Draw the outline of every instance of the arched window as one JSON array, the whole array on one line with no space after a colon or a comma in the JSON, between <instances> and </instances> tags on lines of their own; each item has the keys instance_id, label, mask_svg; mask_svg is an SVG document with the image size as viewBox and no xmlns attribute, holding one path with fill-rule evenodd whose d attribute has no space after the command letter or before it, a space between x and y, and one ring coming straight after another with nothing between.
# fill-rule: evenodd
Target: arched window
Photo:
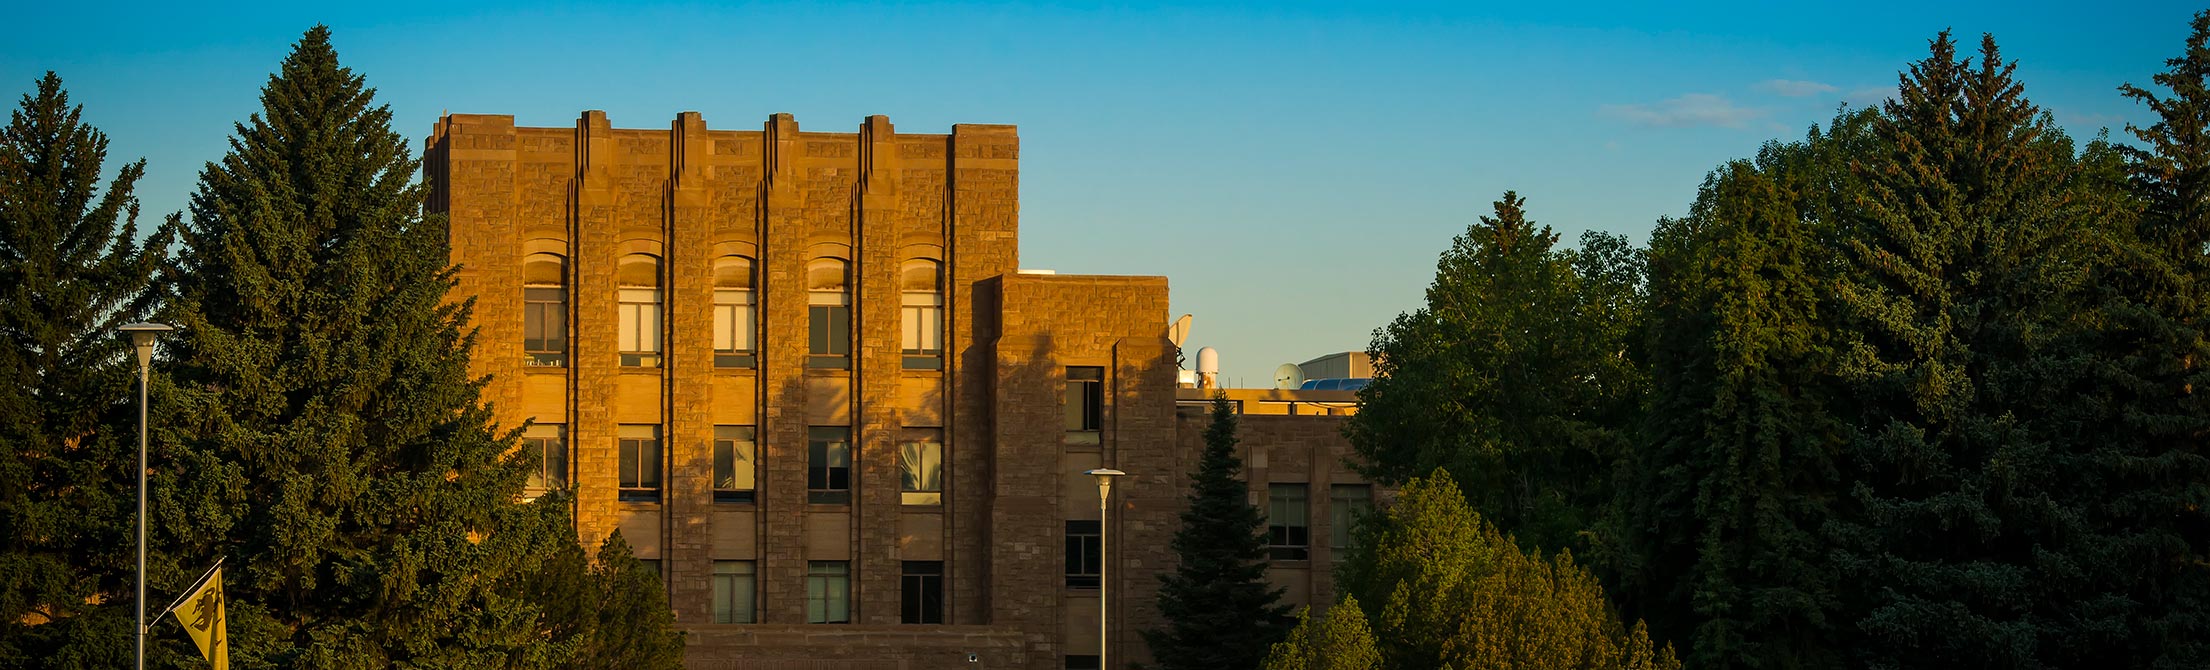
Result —
<instances>
[{"instance_id":1,"label":"arched window","mask_svg":"<svg viewBox=\"0 0 2210 670\"><path fill-rule=\"evenodd\" d=\"M525 366L559 367L565 365L566 323L565 259L557 254L539 253L526 256L523 267Z\"/></svg>"},{"instance_id":2,"label":"arched window","mask_svg":"<svg viewBox=\"0 0 2210 670\"><path fill-rule=\"evenodd\" d=\"M662 299L660 258L647 254L631 254L620 258L617 268L619 322L618 345L621 366L629 367L658 367L661 361L662 341Z\"/></svg>"},{"instance_id":3,"label":"arched window","mask_svg":"<svg viewBox=\"0 0 2210 670\"><path fill-rule=\"evenodd\" d=\"M809 302L809 368L850 369L850 306L849 269L845 260L834 258L816 258L807 264L807 283Z\"/></svg>"},{"instance_id":4,"label":"arched window","mask_svg":"<svg viewBox=\"0 0 2210 670\"><path fill-rule=\"evenodd\" d=\"M901 268L903 369L942 370L943 306L940 265L935 261L927 259L912 259L904 262Z\"/></svg>"},{"instance_id":5,"label":"arched window","mask_svg":"<svg viewBox=\"0 0 2210 670\"><path fill-rule=\"evenodd\" d=\"M751 368L756 366L756 298L754 265L752 259L739 256L729 256L716 260L714 268L715 289L714 298L714 321L715 361L716 367L735 368Z\"/></svg>"}]
</instances>

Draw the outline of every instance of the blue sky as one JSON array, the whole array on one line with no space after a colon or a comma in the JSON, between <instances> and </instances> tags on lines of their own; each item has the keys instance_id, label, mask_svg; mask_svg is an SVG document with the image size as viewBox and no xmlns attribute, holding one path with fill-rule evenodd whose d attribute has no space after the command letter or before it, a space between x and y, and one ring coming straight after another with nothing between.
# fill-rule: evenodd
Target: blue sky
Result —
<instances>
[{"instance_id":1,"label":"blue sky","mask_svg":"<svg viewBox=\"0 0 2210 670\"><path fill-rule=\"evenodd\" d=\"M1527 196L1530 215L1572 239L1585 229L1621 232L1641 243L1658 216L1683 214L1705 172L1774 138L1795 139L1843 102L1876 103L1937 31L1951 27L1970 44L1993 32L2034 99L2080 140L2146 117L2114 91L2121 82L2146 83L2181 47L2194 6L2172 3L1855 3L1827 10L1748 2L1676 7L1663 3L1356 3L884 3L620 4L384 2L362 7L123 5L15 7L0 53L0 90L17 96L51 68L112 141L112 157L150 161L139 191L149 220L182 209L201 165L222 155L232 124L258 109L257 91L304 28L330 24L343 63L366 75L406 135L424 137L441 111L514 114L520 124L568 126L582 109L605 109L617 127L663 128L678 111L701 111L710 127L755 129L772 112L792 112L807 130L853 131L867 114L886 114L904 132L946 132L953 123L1017 123L1023 140L1022 265L1071 273L1168 275L1176 312L1197 315L1190 346L1216 346L1237 385L1268 386L1275 365L1366 346L1374 329L1419 304L1437 255L1506 188Z\"/></svg>"}]
</instances>

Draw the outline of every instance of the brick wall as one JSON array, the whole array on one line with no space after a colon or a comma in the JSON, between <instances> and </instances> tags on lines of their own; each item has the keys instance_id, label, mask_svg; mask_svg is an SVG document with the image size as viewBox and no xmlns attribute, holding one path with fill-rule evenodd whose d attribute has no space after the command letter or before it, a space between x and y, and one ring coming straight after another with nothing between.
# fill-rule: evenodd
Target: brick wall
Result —
<instances>
[{"instance_id":1,"label":"brick wall","mask_svg":"<svg viewBox=\"0 0 2210 670\"><path fill-rule=\"evenodd\" d=\"M1137 629L1156 624L1155 587L1194 459L1189 419L1177 416L1165 278L1042 275L1017 274L1019 139L1010 126L956 125L949 134L898 133L886 117L868 117L852 132L802 131L790 115L773 115L757 130L715 130L697 113L680 114L663 130L618 129L594 110L568 128L516 128L508 115L450 115L438 122L424 155L433 211L447 214L461 298L474 297L480 337L473 370L492 379L485 395L508 428L533 420L567 425L579 540L593 549L618 527L644 558L661 560L677 622L691 634L690 668L977 668L1058 668L1065 653L1096 653L1095 591L1069 591L1063 584L1063 522L1096 517L1094 491L1076 463L1126 470L1109 517L1113 666L1145 658ZM523 366L521 259L539 251L567 257L570 333L566 367ZM728 254L754 258L759 275L760 348L757 369L717 369L712 349L713 262ZM621 367L617 356L616 263L631 252L663 259L663 366ZM850 370L808 370L806 264L820 255L846 259L853 271L853 356ZM945 360L940 372L901 369L899 268L909 257L939 260L945 271ZM848 505L809 505L806 494L807 434L811 426L850 426L855 443L854 494ZM756 504L713 503L711 445L718 425L755 425L762 463ZM666 459L660 503L617 501L617 427L631 422L661 425ZM944 431L944 503L934 507L901 505L896 444L903 430L919 425ZM1064 368L1105 367L1108 410L1100 446L1063 446ZM853 624L805 625L805 573L808 560L851 560ZM756 560L761 624L709 624L714 560ZM945 625L899 625L902 560L942 560L947 588ZM1249 425L1246 444L1281 444L1272 464L1333 462L1294 454L1343 451L1335 427L1305 422Z\"/></svg>"}]
</instances>

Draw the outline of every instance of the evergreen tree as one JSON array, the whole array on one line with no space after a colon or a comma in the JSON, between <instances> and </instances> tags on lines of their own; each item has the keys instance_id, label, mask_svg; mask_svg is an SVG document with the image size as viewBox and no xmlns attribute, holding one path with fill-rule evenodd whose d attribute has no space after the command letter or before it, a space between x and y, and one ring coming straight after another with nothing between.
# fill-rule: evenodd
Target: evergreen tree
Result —
<instances>
[{"instance_id":1,"label":"evergreen tree","mask_svg":"<svg viewBox=\"0 0 2210 670\"><path fill-rule=\"evenodd\" d=\"M576 670L680 670L682 665L683 636L673 629L674 617L667 601L660 574L635 558L620 532L616 531L601 546L598 564L592 573L592 593L597 597L596 620L591 636L576 657Z\"/></svg>"},{"instance_id":2,"label":"evergreen tree","mask_svg":"<svg viewBox=\"0 0 2210 670\"><path fill-rule=\"evenodd\" d=\"M1616 237L1588 236L1580 253L1556 249L1557 234L1525 218L1524 200L1509 191L1494 204L1495 216L1483 216L1442 255L1424 307L1403 315L1376 333L1371 349L1376 378L1360 392L1361 408L1345 428L1362 461L1361 471L1375 480L1394 484L1441 466L1468 483L1475 507L1533 547L1586 546L1581 534L1591 528L1609 501L1608 480L1641 393L1639 365L1628 344L1639 313L1641 254Z\"/></svg>"},{"instance_id":3,"label":"evergreen tree","mask_svg":"<svg viewBox=\"0 0 2210 670\"><path fill-rule=\"evenodd\" d=\"M1652 246L1665 271L1651 280L1662 295L1651 326L1662 344L1653 347L1654 388L1648 445L1630 470L1640 478L1638 504L1626 510L1649 559L1632 581L1648 591L1642 609L1664 619L1665 634L1694 640L1692 657L1698 667L1836 667L1839 663L1828 622L1837 585L1817 531L1831 514L1842 425L1826 411L1823 395L1833 387L1829 324L1822 321L1816 242L1797 207L1799 198L1747 161L1737 161L1711 175L1689 219L1665 222Z\"/></svg>"},{"instance_id":4,"label":"evergreen tree","mask_svg":"<svg viewBox=\"0 0 2210 670\"><path fill-rule=\"evenodd\" d=\"M1887 667L2033 667L2064 658L2068 621L2093 620L2093 593L2069 591L2094 549L2095 522L2067 490L2082 474L2073 469L2096 428L2078 423L2072 406L2098 360L2082 347L2095 308L2089 271L2098 265L2094 227L2085 223L2078 169L2070 141L2026 98L1991 37L1983 40L1978 61L1960 60L1946 32L1932 42L1931 56L1913 65L1874 126L1889 151L1863 159L1860 174L1869 191L1846 233L1846 263L1836 296L1847 333L1838 367L1856 404L1841 479L1849 484L1831 529L1839 577L1851 585L1839 606L1862 639L1847 645L1860 664Z\"/></svg>"},{"instance_id":5,"label":"evergreen tree","mask_svg":"<svg viewBox=\"0 0 2210 670\"><path fill-rule=\"evenodd\" d=\"M1630 629L1623 625L1594 577L1563 552L1548 560L1520 549L1513 540L1485 522L1469 505L1447 471L1439 469L1427 477L1409 480L1394 501L1361 525L1350 556L1339 572L1339 583L1346 597L1381 605L1369 617L1386 669L1517 667L1522 668L1679 669L1670 647L1654 645L1640 622Z\"/></svg>"},{"instance_id":6,"label":"evergreen tree","mask_svg":"<svg viewBox=\"0 0 2210 670\"><path fill-rule=\"evenodd\" d=\"M1263 666L1263 670L1381 670L1381 658L1366 618L1355 597L1348 598L1328 609L1323 617L1317 620L1310 618L1308 607L1299 611L1296 625L1285 640L1273 646Z\"/></svg>"},{"instance_id":7,"label":"evergreen tree","mask_svg":"<svg viewBox=\"0 0 2210 670\"><path fill-rule=\"evenodd\" d=\"M8 382L0 385L0 666L15 668L117 668L130 662L134 481L125 476L136 466L135 363L114 328L146 317L153 279L174 237L172 225L159 226L142 244L138 239L134 185L144 172L143 160L124 165L103 190L99 182L108 147L106 136L83 120L82 106L71 105L58 77L49 71L21 101L0 138L0 373Z\"/></svg>"},{"instance_id":8,"label":"evergreen tree","mask_svg":"<svg viewBox=\"0 0 2210 670\"><path fill-rule=\"evenodd\" d=\"M1164 628L1142 632L1155 660L1165 670L1213 670L1260 667L1273 644L1280 642L1293 624L1289 607L1278 602L1283 591L1268 583L1263 515L1248 502L1248 486L1241 476L1242 462L1236 455L1236 416L1225 395L1214 395L1211 423L1204 435L1205 447L1191 481L1191 490L1171 545L1179 561L1173 572L1161 576L1158 604L1165 621Z\"/></svg>"},{"instance_id":9,"label":"evergreen tree","mask_svg":"<svg viewBox=\"0 0 2210 670\"><path fill-rule=\"evenodd\" d=\"M171 590L216 556L225 557L232 662L240 668L454 668L547 667L563 662L577 641L554 636L559 626L522 586L543 581L540 571L561 569L558 547L575 542L557 505L518 502L527 463L509 454L513 433L499 434L467 368L471 345L467 303L446 300L453 282L443 221L423 216L417 163L360 76L339 65L326 28L308 30L262 92L263 110L237 126L228 156L203 168L174 277L174 401L160 423L169 429L155 487L157 527L172 550L163 567Z\"/></svg>"},{"instance_id":10,"label":"evergreen tree","mask_svg":"<svg viewBox=\"0 0 2210 670\"><path fill-rule=\"evenodd\" d=\"M2183 54L2167 61L2168 69L2152 79L2168 96L2127 84L2121 92L2157 113L2154 125L2128 128L2142 146L2117 149L2123 162L2089 160L2092 176L2125 183L2129 199L2103 218L2134 225L2107 225L2115 262L2095 283L2108 291L2098 333L2110 364L2086 407L2103 410L2094 419L2105 432L2087 443L2095 447L2074 467L2094 475L2077 482L2078 503L2102 525L2096 546L2104 550L2089 563L2097 590L2095 627L2073 637L2083 655L2138 667L2182 668L2210 666L2210 444L2210 398L2195 391L2210 383L2210 299L2210 90L2210 11L2194 16Z\"/></svg>"}]
</instances>

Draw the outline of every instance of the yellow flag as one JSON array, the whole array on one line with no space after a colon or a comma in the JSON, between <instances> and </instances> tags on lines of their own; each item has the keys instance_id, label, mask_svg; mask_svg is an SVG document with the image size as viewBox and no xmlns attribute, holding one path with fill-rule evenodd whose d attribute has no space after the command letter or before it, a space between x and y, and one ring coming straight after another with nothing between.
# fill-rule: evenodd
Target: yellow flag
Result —
<instances>
[{"instance_id":1,"label":"yellow flag","mask_svg":"<svg viewBox=\"0 0 2210 670\"><path fill-rule=\"evenodd\" d=\"M183 626L212 665L214 670L227 670L227 642L221 569L219 563L203 577L197 587L186 593L170 611Z\"/></svg>"}]
</instances>

